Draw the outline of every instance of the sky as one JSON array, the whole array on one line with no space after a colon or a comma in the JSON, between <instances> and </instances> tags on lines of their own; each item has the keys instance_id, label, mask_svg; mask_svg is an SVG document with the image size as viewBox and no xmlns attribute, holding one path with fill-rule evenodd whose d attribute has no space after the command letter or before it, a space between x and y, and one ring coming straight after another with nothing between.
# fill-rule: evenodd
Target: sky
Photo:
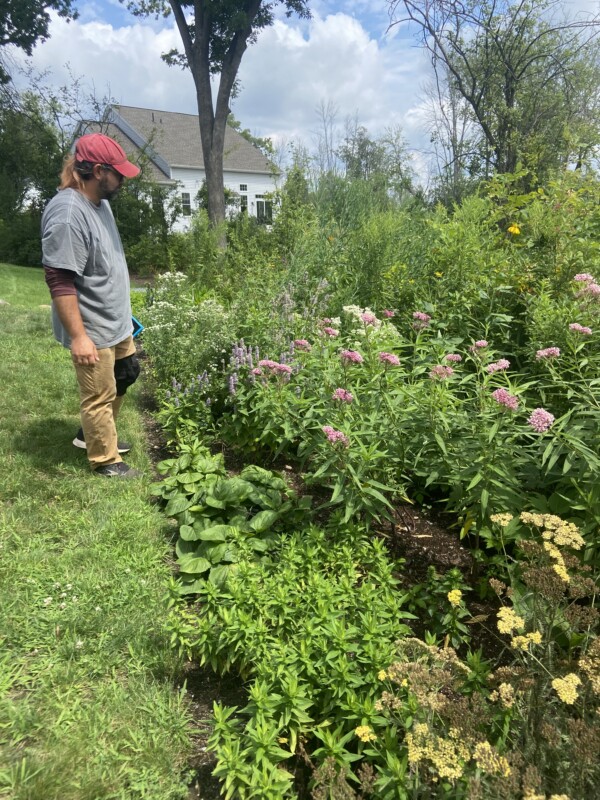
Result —
<instances>
[{"instance_id":1,"label":"sky","mask_svg":"<svg viewBox=\"0 0 600 800\"><path fill-rule=\"evenodd\" d=\"M387 0L309 0L311 20L301 20L278 13L274 25L261 32L257 42L249 47L243 58L239 74L241 92L231 105L235 117L256 136L269 137L281 147L300 141L312 150L321 127L318 108L329 105L335 112L340 133L347 118L356 118L374 138L390 126L401 126L418 174L426 172L429 155L426 88L431 79L431 64L414 31L404 24L389 29ZM35 70L48 70L47 82L60 86L70 81L69 74L83 79L84 86L99 97L108 95L125 105L196 114L197 110L194 83L189 71L165 65L159 55L182 45L173 19L134 18L118 0L78 0L79 19L68 23L54 15L50 28L50 38L35 48L32 63ZM599 10L600 0L562 0L566 10Z\"/></svg>"}]
</instances>

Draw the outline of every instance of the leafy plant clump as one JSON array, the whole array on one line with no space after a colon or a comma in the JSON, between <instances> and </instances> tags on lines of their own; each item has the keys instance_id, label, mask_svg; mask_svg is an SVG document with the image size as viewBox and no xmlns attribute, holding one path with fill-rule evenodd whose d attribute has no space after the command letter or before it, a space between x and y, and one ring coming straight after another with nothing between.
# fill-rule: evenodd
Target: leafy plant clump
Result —
<instances>
[{"instance_id":1,"label":"leafy plant clump","mask_svg":"<svg viewBox=\"0 0 600 800\"><path fill-rule=\"evenodd\" d=\"M180 456L160 462L158 469L167 476L153 488L154 494L166 501L165 514L176 519L179 526L179 537L176 545L177 561L181 594L190 594L200 591L206 581L219 586L223 586L243 561L258 561L265 557L278 540L275 531L278 522L285 518L288 524L311 507L311 499L308 495L297 501L284 479L269 471L254 465L246 466L238 476L228 477L221 455L212 456L208 450L196 441L190 446L183 446Z\"/></svg>"}]
</instances>

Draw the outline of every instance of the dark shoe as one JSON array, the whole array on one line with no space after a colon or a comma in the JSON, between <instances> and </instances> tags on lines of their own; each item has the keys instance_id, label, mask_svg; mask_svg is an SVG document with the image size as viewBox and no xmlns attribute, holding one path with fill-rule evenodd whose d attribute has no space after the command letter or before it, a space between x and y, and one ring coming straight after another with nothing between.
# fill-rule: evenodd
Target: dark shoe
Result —
<instances>
[{"instance_id":1,"label":"dark shoe","mask_svg":"<svg viewBox=\"0 0 600 800\"><path fill-rule=\"evenodd\" d=\"M94 470L94 474L110 477L115 477L127 479L142 477L143 473L137 470L132 468L124 462L118 462L102 466Z\"/></svg>"},{"instance_id":2,"label":"dark shoe","mask_svg":"<svg viewBox=\"0 0 600 800\"><path fill-rule=\"evenodd\" d=\"M87 446L85 441L84 434L82 428L80 428L77 433L72 443L75 447L86 450ZM120 454L124 454L128 452L132 449L132 445L126 442L118 441L117 445L118 453Z\"/></svg>"}]
</instances>

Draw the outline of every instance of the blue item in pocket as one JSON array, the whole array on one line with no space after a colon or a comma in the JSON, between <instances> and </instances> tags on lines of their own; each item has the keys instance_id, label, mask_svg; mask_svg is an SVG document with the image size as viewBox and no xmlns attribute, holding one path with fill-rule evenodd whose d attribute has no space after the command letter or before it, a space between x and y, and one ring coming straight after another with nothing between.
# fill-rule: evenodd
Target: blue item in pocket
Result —
<instances>
[{"instance_id":1,"label":"blue item in pocket","mask_svg":"<svg viewBox=\"0 0 600 800\"><path fill-rule=\"evenodd\" d=\"M143 331L144 327L140 321L134 316L132 316L133 331L132 335L134 339L135 338L140 335Z\"/></svg>"}]
</instances>

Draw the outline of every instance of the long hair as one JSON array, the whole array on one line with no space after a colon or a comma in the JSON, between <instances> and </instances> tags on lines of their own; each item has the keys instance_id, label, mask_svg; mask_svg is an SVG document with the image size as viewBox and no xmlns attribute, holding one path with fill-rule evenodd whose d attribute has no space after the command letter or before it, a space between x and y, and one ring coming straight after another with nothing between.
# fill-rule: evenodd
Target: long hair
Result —
<instances>
[{"instance_id":1,"label":"long hair","mask_svg":"<svg viewBox=\"0 0 600 800\"><path fill-rule=\"evenodd\" d=\"M65 157L60 178L60 189L72 188L81 191L84 186L84 181L86 177L90 177L88 170L92 169L93 165L83 162L76 162L75 155L71 154Z\"/></svg>"}]
</instances>

